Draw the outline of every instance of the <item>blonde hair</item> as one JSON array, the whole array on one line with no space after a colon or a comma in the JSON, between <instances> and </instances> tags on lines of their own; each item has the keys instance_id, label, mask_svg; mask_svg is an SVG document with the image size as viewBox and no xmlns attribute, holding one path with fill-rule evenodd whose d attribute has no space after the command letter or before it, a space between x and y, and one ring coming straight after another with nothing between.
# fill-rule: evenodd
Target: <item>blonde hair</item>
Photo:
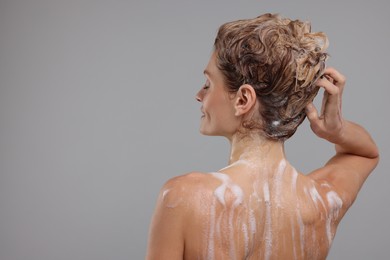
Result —
<instances>
[{"instance_id":1,"label":"blonde hair","mask_svg":"<svg viewBox=\"0 0 390 260\"><path fill-rule=\"evenodd\" d=\"M328 55L325 51L328 45L328 38L323 32L311 33L310 23L297 20L293 21L286 18L282 18L277 14L265 14L256 18L236 21L223 24L219 29L214 45L217 59L217 66L223 73L229 92L236 93L242 84L250 84L254 89L261 105L260 112L263 122L246 121L242 124L246 128L260 128L269 139L286 139L292 136L305 118L305 106L314 99L319 89L314 83L322 74L325 67L325 61Z\"/></svg>"}]
</instances>

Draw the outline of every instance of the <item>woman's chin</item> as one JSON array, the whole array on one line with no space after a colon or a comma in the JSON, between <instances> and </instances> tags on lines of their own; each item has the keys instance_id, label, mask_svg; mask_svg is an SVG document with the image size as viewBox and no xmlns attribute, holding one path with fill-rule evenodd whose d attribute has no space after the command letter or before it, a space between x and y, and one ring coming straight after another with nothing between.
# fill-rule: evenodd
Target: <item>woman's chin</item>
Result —
<instances>
[{"instance_id":1,"label":"woman's chin","mask_svg":"<svg viewBox=\"0 0 390 260\"><path fill-rule=\"evenodd\" d=\"M199 131L202 135L206 135L209 136L213 135L211 131L210 130L205 128L201 126Z\"/></svg>"},{"instance_id":2,"label":"woman's chin","mask_svg":"<svg viewBox=\"0 0 390 260\"><path fill-rule=\"evenodd\" d=\"M211 129L205 129L201 127L200 129L200 133L203 135L208 136L219 136L222 135L218 133L218 132L210 130Z\"/></svg>"},{"instance_id":3,"label":"woman's chin","mask_svg":"<svg viewBox=\"0 0 390 260\"><path fill-rule=\"evenodd\" d=\"M200 128L199 132L201 133L199 134L205 135L209 135L208 132L201 128Z\"/></svg>"}]
</instances>

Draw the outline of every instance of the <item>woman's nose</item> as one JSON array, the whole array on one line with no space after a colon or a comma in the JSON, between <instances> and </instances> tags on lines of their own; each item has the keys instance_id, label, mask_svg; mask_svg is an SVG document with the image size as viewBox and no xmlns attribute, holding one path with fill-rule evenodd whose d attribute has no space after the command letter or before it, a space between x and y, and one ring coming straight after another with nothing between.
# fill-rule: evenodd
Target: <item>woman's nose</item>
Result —
<instances>
[{"instance_id":1,"label":"woman's nose","mask_svg":"<svg viewBox=\"0 0 390 260\"><path fill-rule=\"evenodd\" d=\"M202 102L201 91L202 90L198 91L198 92L195 97L198 102Z\"/></svg>"}]
</instances>

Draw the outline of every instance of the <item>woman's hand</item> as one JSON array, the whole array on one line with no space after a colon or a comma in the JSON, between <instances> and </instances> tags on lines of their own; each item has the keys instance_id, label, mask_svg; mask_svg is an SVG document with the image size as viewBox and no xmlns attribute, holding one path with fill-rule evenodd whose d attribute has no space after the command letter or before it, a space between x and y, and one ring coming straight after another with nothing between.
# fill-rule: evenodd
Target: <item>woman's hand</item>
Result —
<instances>
[{"instance_id":1,"label":"woman's hand","mask_svg":"<svg viewBox=\"0 0 390 260\"><path fill-rule=\"evenodd\" d=\"M316 135L329 141L335 144L335 148L336 154L322 167L309 174L309 176L320 183L327 182L337 194L341 197L343 204L342 212L339 216L341 217L352 204L366 179L376 166L379 160L379 154L375 143L368 132L364 128L357 124L346 120L342 117L342 95L345 82L345 77L332 67L325 70L323 77L316 82L317 86L321 87L325 89L320 116L312 103L306 107L306 113L311 125L312 130Z\"/></svg>"},{"instance_id":2,"label":"woman's hand","mask_svg":"<svg viewBox=\"0 0 390 260\"><path fill-rule=\"evenodd\" d=\"M342 95L345 84L345 77L335 69L331 68L327 68L324 72L323 76L314 84L325 89L324 96L322 102L321 114L319 116L318 112L313 103L308 104L306 107L306 114L310 122L311 129L318 137L323 138L333 143L339 143L343 138L345 121L342 116Z\"/></svg>"}]
</instances>

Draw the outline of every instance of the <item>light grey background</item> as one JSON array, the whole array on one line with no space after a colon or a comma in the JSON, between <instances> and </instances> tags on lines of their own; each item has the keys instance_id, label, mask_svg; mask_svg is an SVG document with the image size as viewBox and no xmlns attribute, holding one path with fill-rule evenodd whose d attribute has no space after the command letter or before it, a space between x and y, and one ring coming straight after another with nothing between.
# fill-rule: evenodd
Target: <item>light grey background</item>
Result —
<instances>
[{"instance_id":1,"label":"light grey background","mask_svg":"<svg viewBox=\"0 0 390 260\"><path fill-rule=\"evenodd\" d=\"M192 171L214 171L226 165L229 151L228 143L220 137L204 137L198 133L200 110L194 96L205 80L202 73L210 55L217 28L225 22L241 18L251 18L266 12L278 13L288 17L312 21L312 30L327 32L331 43L329 65L338 68L348 79L344 100L344 117L362 123L372 134L380 148L382 160L363 188L356 202L342 221L328 259L389 259L390 234L389 183L389 116L390 4L387 0L377 1L321 0L265 1L192 1L167 0L161 1L24 0L0 0L0 260L144 259L149 224L159 189L168 178ZM314 137L306 122L287 144L287 156L298 169L307 172L322 165L332 153L332 146Z\"/></svg>"}]
</instances>

